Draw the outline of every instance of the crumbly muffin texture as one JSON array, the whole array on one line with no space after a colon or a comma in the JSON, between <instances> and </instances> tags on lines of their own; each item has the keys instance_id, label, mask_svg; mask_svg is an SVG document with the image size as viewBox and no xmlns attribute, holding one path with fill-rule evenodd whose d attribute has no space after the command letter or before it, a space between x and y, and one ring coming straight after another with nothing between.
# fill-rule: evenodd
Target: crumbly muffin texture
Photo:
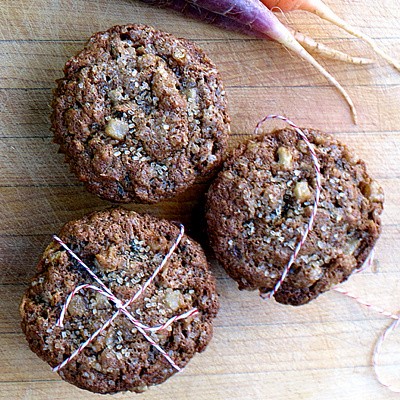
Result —
<instances>
[{"instance_id":1,"label":"crumbly muffin texture","mask_svg":"<svg viewBox=\"0 0 400 400\"><path fill-rule=\"evenodd\" d=\"M183 191L200 176L207 176L220 165L229 132L229 122L225 92L216 67L204 52L191 42L143 25L114 26L107 31L94 34L88 42L84 50L68 61L64 69L65 77L59 80L52 104L52 127L55 142L59 144L71 169L90 191L109 201L154 203Z\"/></svg>"},{"instance_id":2,"label":"crumbly muffin texture","mask_svg":"<svg viewBox=\"0 0 400 400\"><path fill-rule=\"evenodd\" d=\"M79 285L88 283L99 286L57 242L51 242L38 265L38 270L23 298L20 308L23 329L32 350L53 367L61 363L115 313L116 308L106 297L94 291L85 290L76 295L68 308L63 328L55 326L68 295ZM95 213L65 225L59 236L97 275L108 288L123 302L131 298L148 279L167 253L179 234L179 228L167 221L121 209L114 209ZM212 321L216 316L219 305L214 278L209 271L205 256L200 246L185 235L168 262L150 286L129 308L133 316L142 323L152 327L163 324L170 318L197 307L198 314L175 322L166 329L147 334L161 346L180 368L184 367L195 354L204 350L212 336ZM125 315L120 314L115 321L75 358L59 371L60 376L65 380L81 388L100 393L113 393L126 390L140 392L152 385L162 383L176 371L157 349L152 346L128 319Z\"/></svg>"},{"instance_id":3,"label":"crumbly muffin texture","mask_svg":"<svg viewBox=\"0 0 400 400\"><path fill-rule=\"evenodd\" d=\"M208 232L212 246L219 261L230 276L238 282L240 289L259 290L261 294L271 291L279 279L309 221L315 196L316 183L314 166L306 143L291 129L284 129L257 137L235 150L231 159L225 165L208 192L207 213ZM381 229L380 215L383 208L384 193L378 184L368 176L364 162L357 158L355 154L331 136L315 130L303 129L313 146L321 166L322 190L314 226L282 286L275 294L276 301L286 304L300 305L308 302L337 284L346 280L353 271L361 267L375 244Z\"/></svg>"}]
</instances>

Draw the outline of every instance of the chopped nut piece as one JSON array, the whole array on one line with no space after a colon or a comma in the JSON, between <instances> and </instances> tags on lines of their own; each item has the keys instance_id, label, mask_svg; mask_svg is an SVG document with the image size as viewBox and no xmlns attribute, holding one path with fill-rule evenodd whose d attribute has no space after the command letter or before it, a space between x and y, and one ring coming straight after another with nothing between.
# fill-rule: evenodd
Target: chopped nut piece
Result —
<instances>
[{"instance_id":1,"label":"chopped nut piece","mask_svg":"<svg viewBox=\"0 0 400 400\"><path fill-rule=\"evenodd\" d=\"M347 255L352 255L360 244L361 242L361 240L355 239L351 241L350 241L345 248L344 247L343 253Z\"/></svg>"},{"instance_id":2,"label":"chopped nut piece","mask_svg":"<svg viewBox=\"0 0 400 400\"><path fill-rule=\"evenodd\" d=\"M106 134L114 139L119 140L123 140L128 132L129 132L129 128L128 124L124 121L117 119L111 118L106 126L105 131Z\"/></svg>"},{"instance_id":3,"label":"chopped nut piece","mask_svg":"<svg viewBox=\"0 0 400 400\"><path fill-rule=\"evenodd\" d=\"M164 302L171 310L175 311L179 309L183 304L184 300L181 292L177 290L173 291L171 289L167 289L165 296Z\"/></svg>"},{"instance_id":4,"label":"chopped nut piece","mask_svg":"<svg viewBox=\"0 0 400 400\"><path fill-rule=\"evenodd\" d=\"M221 174L223 174L224 178L231 180L232 180L236 177L229 171L225 171Z\"/></svg>"},{"instance_id":5,"label":"chopped nut piece","mask_svg":"<svg viewBox=\"0 0 400 400\"><path fill-rule=\"evenodd\" d=\"M185 91L186 96L189 102L194 102L196 100L197 96L197 89L195 88L190 88Z\"/></svg>"},{"instance_id":6,"label":"chopped nut piece","mask_svg":"<svg viewBox=\"0 0 400 400\"><path fill-rule=\"evenodd\" d=\"M119 367L118 362L116 359L115 353L114 351L107 348L100 354L99 360L101 363L101 368L106 370L108 372L113 372Z\"/></svg>"},{"instance_id":7,"label":"chopped nut piece","mask_svg":"<svg viewBox=\"0 0 400 400\"><path fill-rule=\"evenodd\" d=\"M75 295L72 299L69 306L68 311L70 315L75 316L81 316L85 314L86 309L86 305L85 301L83 297L79 295Z\"/></svg>"},{"instance_id":8,"label":"chopped nut piece","mask_svg":"<svg viewBox=\"0 0 400 400\"><path fill-rule=\"evenodd\" d=\"M122 88L118 88L114 90L111 90L108 94L108 96L112 102L116 102L122 99Z\"/></svg>"},{"instance_id":9,"label":"chopped nut piece","mask_svg":"<svg viewBox=\"0 0 400 400\"><path fill-rule=\"evenodd\" d=\"M95 302L94 304L96 308L93 311L96 309L100 310L102 309L106 309L110 307L110 304L107 298L108 297L106 297L100 293L96 292L95 297Z\"/></svg>"},{"instance_id":10,"label":"chopped nut piece","mask_svg":"<svg viewBox=\"0 0 400 400\"><path fill-rule=\"evenodd\" d=\"M284 147L279 147L277 151L277 152L279 159L278 163L285 169L290 169L292 166L292 155L288 149Z\"/></svg>"},{"instance_id":11,"label":"chopped nut piece","mask_svg":"<svg viewBox=\"0 0 400 400\"><path fill-rule=\"evenodd\" d=\"M255 153L259 151L259 143L251 141L250 140L247 144L247 148L249 152Z\"/></svg>"},{"instance_id":12,"label":"chopped nut piece","mask_svg":"<svg viewBox=\"0 0 400 400\"><path fill-rule=\"evenodd\" d=\"M344 158L349 162L353 164L355 164L360 160L357 154L353 151L349 151L348 149L345 149L343 153Z\"/></svg>"},{"instance_id":13,"label":"chopped nut piece","mask_svg":"<svg viewBox=\"0 0 400 400\"><path fill-rule=\"evenodd\" d=\"M150 244L151 249L155 252L165 251L163 250L168 246L168 242L164 237L160 236L161 237L157 238L153 241Z\"/></svg>"},{"instance_id":14,"label":"chopped nut piece","mask_svg":"<svg viewBox=\"0 0 400 400\"><path fill-rule=\"evenodd\" d=\"M309 279L312 281L316 281L322 277L323 273L322 269L317 265L311 265L306 268L306 274L308 275L308 279Z\"/></svg>"},{"instance_id":15,"label":"chopped nut piece","mask_svg":"<svg viewBox=\"0 0 400 400\"><path fill-rule=\"evenodd\" d=\"M60 262L61 258L66 255L64 254L66 253L59 251L55 251L54 253L49 250L51 249L48 249L48 256L52 263L55 263Z\"/></svg>"},{"instance_id":16,"label":"chopped nut piece","mask_svg":"<svg viewBox=\"0 0 400 400\"><path fill-rule=\"evenodd\" d=\"M186 52L184 48L176 48L173 52L173 58L178 61L184 61L186 58Z\"/></svg>"},{"instance_id":17,"label":"chopped nut piece","mask_svg":"<svg viewBox=\"0 0 400 400\"><path fill-rule=\"evenodd\" d=\"M304 202L308 200L312 197L312 193L309 188L308 183L305 181L301 181L296 183L294 190L294 194L297 200L301 202Z\"/></svg>"},{"instance_id":18,"label":"chopped nut piece","mask_svg":"<svg viewBox=\"0 0 400 400\"><path fill-rule=\"evenodd\" d=\"M371 201L376 202L383 202L384 198L383 190L382 189L376 181L372 181L370 184L366 185L363 189L363 194L371 200Z\"/></svg>"},{"instance_id":19,"label":"chopped nut piece","mask_svg":"<svg viewBox=\"0 0 400 400\"><path fill-rule=\"evenodd\" d=\"M106 271L114 271L119 268L125 267L126 261L123 257L119 255L116 246L110 246L107 250L95 255L95 259L97 267L101 270Z\"/></svg>"}]
</instances>

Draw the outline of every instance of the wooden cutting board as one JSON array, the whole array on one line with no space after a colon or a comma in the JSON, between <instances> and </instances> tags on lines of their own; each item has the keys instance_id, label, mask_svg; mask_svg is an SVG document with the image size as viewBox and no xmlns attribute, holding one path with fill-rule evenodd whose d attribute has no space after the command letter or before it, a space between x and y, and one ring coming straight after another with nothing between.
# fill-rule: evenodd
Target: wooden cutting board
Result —
<instances>
[{"instance_id":1,"label":"wooden cutting board","mask_svg":"<svg viewBox=\"0 0 400 400\"><path fill-rule=\"evenodd\" d=\"M158 10L133 0L19 0L2 0L0 7L0 372L0 397L6 399L79 399L100 398L64 382L43 362L29 350L19 325L18 305L40 255L53 234L67 221L110 204L87 193L68 170L52 141L48 121L51 92L66 60L81 48L90 34L117 24L133 22L146 23L197 42L219 66L229 96L232 127L231 147L250 136L257 121L270 112L284 114L301 126L318 128L332 133L349 145L367 162L369 171L382 185L386 193L382 236L376 248L376 259L373 269L354 276L343 286L370 302L396 313L399 309L400 267L398 260L400 249L400 75L384 62L364 67L322 60L322 64L344 85L354 100L359 114L359 125L353 125L346 105L338 93L311 67L275 43L256 40L208 26L165 10ZM374 344L391 321L335 292L326 293L308 305L295 308L260 299L256 293L239 292L234 284L214 261L213 269L218 279L221 307L215 326L214 339L205 352L192 360L185 370L161 386L150 389L140 399L353 399L394 399L398 397L377 382L371 363ZM375 1L371 0L328 0L329 4L342 16L371 36L394 57L400 59L400 9L398 0ZM199 184L176 199L153 206L131 205L134 210L181 221L186 224L191 234L203 242L201 208L207 184ZM310 15L298 13L287 16L286 22L326 44L359 55L374 56L366 45ZM400 332L390 337L383 349L380 372L400 388ZM121 394L112 398L131 398L135 394ZM278 124L268 123L270 129Z\"/></svg>"}]
</instances>

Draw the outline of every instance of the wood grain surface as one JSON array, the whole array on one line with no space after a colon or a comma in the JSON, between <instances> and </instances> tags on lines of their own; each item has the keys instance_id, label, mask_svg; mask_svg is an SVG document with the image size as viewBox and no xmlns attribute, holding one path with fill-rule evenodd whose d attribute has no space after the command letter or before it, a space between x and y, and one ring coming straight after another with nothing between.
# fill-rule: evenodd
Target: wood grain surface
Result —
<instances>
[{"instance_id":1,"label":"wood grain surface","mask_svg":"<svg viewBox=\"0 0 400 400\"><path fill-rule=\"evenodd\" d=\"M383 185L386 196L382 236L376 248L376 260L372 269L352 277L344 286L370 302L394 312L399 312L400 296L400 204L400 74L381 60L368 67L354 66L332 61L321 60L322 64L339 80L352 96L359 114L359 125L353 125L348 109L340 95L311 67L275 43L261 41L218 29L165 10L159 10L133 0L0 0L0 344L0 399L87 399L100 397L63 382L49 367L30 351L20 329L19 302L45 246L65 222L93 210L106 208L109 204L89 194L68 170L52 141L49 125L49 106L55 79L62 76L62 68L67 59L80 49L91 34L114 25L135 22L148 24L194 41L206 51L219 67L228 93L232 120L231 148L251 135L257 121L270 112L284 114L301 126L318 128L334 134L352 147L367 163L369 172ZM213 270L217 276L221 307L215 326L214 339L204 353L196 356L182 372L164 384L136 397L142 399L285 399L394 399L399 398L377 382L371 363L373 348L378 337L391 321L335 292L326 293L310 304L295 308L260 299L256 293L240 292L210 255ZM394 57L400 59L400 0L326 0L339 14L371 36ZM201 209L208 182L201 182L177 198L157 205L129 205L131 209L184 222L192 235L206 245ZM281 18L288 24L327 44L356 55L375 56L365 44L313 16L299 12ZM400 331L388 339L382 352L380 372L400 388ZM112 398L134 398L135 394L119 394ZM268 128L282 125L270 122Z\"/></svg>"}]
</instances>

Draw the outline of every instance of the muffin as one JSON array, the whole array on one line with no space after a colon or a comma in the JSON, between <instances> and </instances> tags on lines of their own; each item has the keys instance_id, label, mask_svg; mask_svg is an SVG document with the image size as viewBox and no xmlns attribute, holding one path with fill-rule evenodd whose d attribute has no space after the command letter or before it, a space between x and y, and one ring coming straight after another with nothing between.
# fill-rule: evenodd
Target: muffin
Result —
<instances>
[{"instance_id":1,"label":"muffin","mask_svg":"<svg viewBox=\"0 0 400 400\"><path fill-rule=\"evenodd\" d=\"M200 246L184 234L178 244L181 228L167 221L121 209L110 209L91 214L65 225L59 235L62 242L87 265L100 281L95 280L74 257L56 240L49 244L37 266L37 273L23 297L20 308L22 327L32 351L49 364L65 380L81 388L98 393L115 393L121 391L141 392L150 386L162 383L177 371L183 368L196 353L204 351L212 336L212 323L217 313L219 305L214 278L209 270L205 256ZM115 317L119 309L115 302L101 290L103 284L122 304L137 296L126 308L139 326L134 323L122 311ZM70 356L102 326L102 332L75 356ZM147 287L146 283L169 252L166 263ZM61 311L66 312L60 324ZM142 327L159 328L152 331L147 329ZM87 285L80 290L79 285Z\"/></svg>"},{"instance_id":2,"label":"muffin","mask_svg":"<svg viewBox=\"0 0 400 400\"><path fill-rule=\"evenodd\" d=\"M273 290L308 225L314 202L316 186L315 168L307 145L293 129L283 129L259 136L240 146L234 151L231 159L227 162L208 191L206 218L211 245L219 261L231 277L237 281L240 289L254 290L258 289L263 296ZM353 272L361 267L377 241L381 228L380 214L383 208L384 193L377 182L371 179L367 173L365 164L350 150L330 135L311 129L303 129L305 134L314 147L321 169L322 190L314 225L281 287L273 295L279 303L298 305L307 303L332 287L346 280Z\"/></svg>"},{"instance_id":3,"label":"muffin","mask_svg":"<svg viewBox=\"0 0 400 400\"><path fill-rule=\"evenodd\" d=\"M125 203L130 202L154 203L172 197L186 189L201 177L209 177L221 163L229 132L229 120L225 93L217 68L206 54L193 43L143 25L112 26L108 31L96 33L91 37L83 50L67 62L64 69L65 77L57 81L52 104L53 111L51 118L55 142L79 180L83 182L89 191L109 201Z\"/></svg>"}]
</instances>

